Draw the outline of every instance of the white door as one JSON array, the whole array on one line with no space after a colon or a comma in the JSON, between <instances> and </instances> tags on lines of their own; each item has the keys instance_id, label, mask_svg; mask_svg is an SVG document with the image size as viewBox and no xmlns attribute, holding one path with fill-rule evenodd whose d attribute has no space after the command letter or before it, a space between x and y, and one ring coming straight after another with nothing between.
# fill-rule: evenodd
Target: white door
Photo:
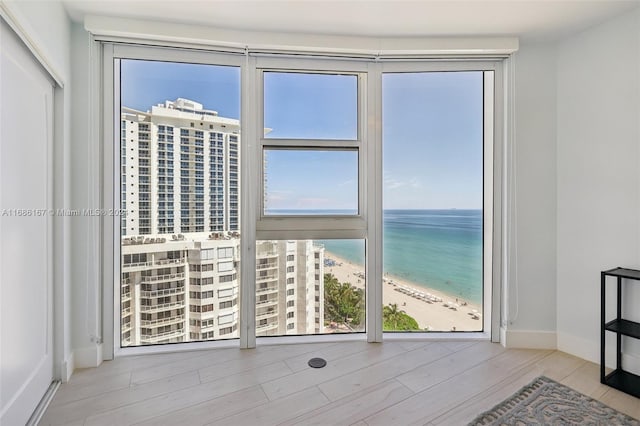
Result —
<instances>
[{"instance_id":1,"label":"white door","mask_svg":"<svg viewBox=\"0 0 640 426\"><path fill-rule=\"evenodd\" d=\"M52 126L53 86L46 73L4 21L0 20L0 365L0 424L4 426L24 425L53 380L52 319L52 267L51 214L49 210L52 205Z\"/></svg>"}]
</instances>

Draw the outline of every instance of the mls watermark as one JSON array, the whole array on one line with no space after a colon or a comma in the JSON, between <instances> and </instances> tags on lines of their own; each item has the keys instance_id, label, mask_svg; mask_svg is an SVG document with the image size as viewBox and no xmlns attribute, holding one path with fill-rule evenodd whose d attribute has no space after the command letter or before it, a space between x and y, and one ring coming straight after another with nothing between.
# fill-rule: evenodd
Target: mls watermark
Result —
<instances>
[{"instance_id":1,"label":"mls watermark","mask_svg":"<svg viewBox=\"0 0 640 426\"><path fill-rule=\"evenodd\" d=\"M9 209L0 209L0 217L40 217L44 216L67 217L79 217L126 216L126 210L120 209L102 209L98 208L92 209L31 209L11 208Z\"/></svg>"}]
</instances>

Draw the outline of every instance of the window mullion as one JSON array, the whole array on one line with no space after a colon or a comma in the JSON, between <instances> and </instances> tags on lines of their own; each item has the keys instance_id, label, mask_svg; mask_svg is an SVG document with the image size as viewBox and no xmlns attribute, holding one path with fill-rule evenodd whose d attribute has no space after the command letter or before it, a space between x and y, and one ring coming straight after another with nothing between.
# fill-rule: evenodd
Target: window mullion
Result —
<instances>
[{"instance_id":1,"label":"window mullion","mask_svg":"<svg viewBox=\"0 0 640 426\"><path fill-rule=\"evenodd\" d=\"M292 148L304 150L305 149L334 149L338 150L349 149L358 149L362 144L360 140L334 140L294 139L263 139L261 141L261 145L263 149L272 148Z\"/></svg>"},{"instance_id":2,"label":"window mullion","mask_svg":"<svg viewBox=\"0 0 640 426\"><path fill-rule=\"evenodd\" d=\"M363 146L364 170L364 193L365 216L367 220L366 261L367 293L367 342L383 342L382 293L382 188L383 183L382 170L382 121L376 118L381 116L382 112L381 97L381 65L373 62L369 67L368 81L366 86L367 100L366 109L363 107L363 125L366 125L366 135L367 143Z\"/></svg>"},{"instance_id":3,"label":"window mullion","mask_svg":"<svg viewBox=\"0 0 640 426\"><path fill-rule=\"evenodd\" d=\"M240 326L239 335L241 348L255 348L256 342L255 320L256 298L255 282L256 274L256 225L259 211L262 207L262 202L258 201L262 193L258 186L250 183L259 181L262 168L260 164L261 150L258 142L262 120L258 118L261 110L259 93L261 89L257 83L257 72L255 66L255 59L247 56L242 75L243 79L241 93L242 98L241 125L242 132L241 145L243 155L241 155L241 172L242 180L245 184L241 187L242 214L241 227L241 261Z\"/></svg>"}]
</instances>

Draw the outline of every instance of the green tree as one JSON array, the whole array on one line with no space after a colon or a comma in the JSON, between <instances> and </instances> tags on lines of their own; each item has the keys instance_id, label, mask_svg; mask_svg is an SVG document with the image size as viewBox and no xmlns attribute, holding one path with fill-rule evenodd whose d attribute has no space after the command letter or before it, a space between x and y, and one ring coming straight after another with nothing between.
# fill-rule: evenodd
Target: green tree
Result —
<instances>
[{"instance_id":1,"label":"green tree","mask_svg":"<svg viewBox=\"0 0 640 426\"><path fill-rule=\"evenodd\" d=\"M333 274L328 273L324 275L324 287L325 297L324 304L326 320L351 326L359 326L364 319L365 308L364 303L364 293L363 289L358 288L347 282L341 284Z\"/></svg>"},{"instance_id":2,"label":"green tree","mask_svg":"<svg viewBox=\"0 0 640 426\"><path fill-rule=\"evenodd\" d=\"M419 326L416 320L403 311L398 309L398 305L394 303L383 307L383 330L392 331L403 331L420 330Z\"/></svg>"}]
</instances>

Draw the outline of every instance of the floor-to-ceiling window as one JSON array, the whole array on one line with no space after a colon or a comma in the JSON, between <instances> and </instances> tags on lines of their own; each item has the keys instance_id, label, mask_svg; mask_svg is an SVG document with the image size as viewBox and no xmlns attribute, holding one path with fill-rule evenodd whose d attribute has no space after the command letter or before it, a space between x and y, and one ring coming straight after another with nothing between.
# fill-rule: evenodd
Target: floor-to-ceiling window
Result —
<instances>
[{"instance_id":1,"label":"floor-to-ceiling window","mask_svg":"<svg viewBox=\"0 0 640 426\"><path fill-rule=\"evenodd\" d=\"M484 90L485 73L481 71L434 71L430 72L391 72L382 74L383 136L383 248L384 252L383 317L385 331L483 331L483 280L484 196L485 173Z\"/></svg>"},{"instance_id":2,"label":"floor-to-ceiling window","mask_svg":"<svg viewBox=\"0 0 640 426\"><path fill-rule=\"evenodd\" d=\"M252 347L258 337L361 333L371 341L382 340L382 332L486 332L490 330L494 211L494 112L497 62L448 63L317 59L294 59L246 54L224 55L176 50L118 46L107 59L114 61L114 125L116 179L120 181L114 199L123 214L118 220L118 263L115 295L117 340L122 347L240 338L240 346Z\"/></svg>"},{"instance_id":3,"label":"floor-to-ceiling window","mask_svg":"<svg viewBox=\"0 0 640 426\"><path fill-rule=\"evenodd\" d=\"M240 68L235 66L129 59L120 59L116 65L119 72L120 174L120 261L120 346L134 346L238 338L240 276L239 168L240 148Z\"/></svg>"},{"instance_id":4,"label":"floor-to-ceiling window","mask_svg":"<svg viewBox=\"0 0 640 426\"><path fill-rule=\"evenodd\" d=\"M262 98L258 120L261 147L260 162L262 169L259 197L261 206L258 212L256 298L256 337L273 336L364 332L366 328L366 280L362 265L365 257L363 217L363 147L367 142L363 124L365 120L363 106L365 74L342 64L317 61L309 63L313 71L289 61L258 60L256 81ZM276 308L262 307L262 303L269 305L270 297L284 299L284 305ZM338 257L338 248L347 249L353 262ZM335 234L338 222L348 234Z\"/></svg>"}]
</instances>

